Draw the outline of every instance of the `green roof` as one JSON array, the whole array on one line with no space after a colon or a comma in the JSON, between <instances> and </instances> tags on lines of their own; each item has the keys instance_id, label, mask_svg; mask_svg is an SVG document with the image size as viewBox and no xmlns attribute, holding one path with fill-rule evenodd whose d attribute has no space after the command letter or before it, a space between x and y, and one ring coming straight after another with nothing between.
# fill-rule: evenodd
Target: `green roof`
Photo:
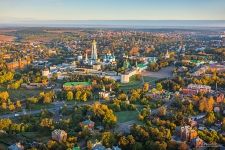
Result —
<instances>
[{"instance_id":1,"label":"green roof","mask_svg":"<svg viewBox=\"0 0 225 150\"><path fill-rule=\"evenodd\" d=\"M147 66L144 64L138 64L136 65L140 68L143 68Z\"/></svg>"},{"instance_id":2,"label":"green roof","mask_svg":"<svg viewBox=\"0 0 225 150\"><path fill-rule=\"evenodd\" d=\"M74 147L73 150L80 150L80 147Z\"/></svg>"},{"instance_id":3,"label":"green roof","mask_svg":"<svg viewBox=\"0 0 225 150\"><path fill-rule=\"evenodd\" d=\"M204 61L198 60L190 60L190 62L195 63L202 63Z\"/></svg>"},{"instance_id":4,"label":"green roof","mask_svg":"<svg viewBox=\"0 0 225 150\"><path fill-rule=\"evenodd\" d=\"M91 82L68 82L64 83L64 86L79 86L77 85L87 86L91 85Z\"/></svg>"},{"instance_id":5,"label":"green roof","mask_svg":"<svg viewBox=\"0 0 225 150\"><path fill-rule=\"evenodd\" d=\"M93 124L94 122L90 120L86 120L81 123L85 125Z\"/></svg>"}]
</instances>

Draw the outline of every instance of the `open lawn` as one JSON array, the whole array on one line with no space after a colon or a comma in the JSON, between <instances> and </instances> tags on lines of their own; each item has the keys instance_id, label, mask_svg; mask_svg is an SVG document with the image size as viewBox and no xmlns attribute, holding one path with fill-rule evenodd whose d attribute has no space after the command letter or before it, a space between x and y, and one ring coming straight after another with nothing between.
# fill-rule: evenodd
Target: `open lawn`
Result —
<instances>
[{"instance_id":1,"label":"open lawn","mask_svg":"<svg viewBox=\"0 0 225 150\"><path fill-rule=\"evenodd\" d=\"M50 108L54 107L54 105L52 104L40 104L36 103L38 104L32 104L30 107L31 110L38 110Z\"/></svg>"},{"instance_id":2,"label":"open lawn","mask_svg":"<svg viewBox=\"0 0 225 150\"><path fill-rule=\"evenodd\" d=\"M0 135L0 145L7 146L8 146L15 143L18 139L13 135L9 135L5 134L7 135L3 134L5 135Z\"/></svg>"},{"instance_id":3,"label":"open lawn","mask_svg":"<svg viewBox=\"0 0 225 150\"><path fill-rule=\"evenodd\" d=\"M125 91L127 91L133 89L141 88L143 85L143 81L139 80L141 81L134 80L132 81L131 81L128 83L122 83L119 85L119 89ZM154 77L143 76L144 83L145 82L149 82L151 85L155 83L156 80L158 80L158 78Z\"/></svg>"},{"instance_id":4,"label":"open lawn","mask_svg":"<svg viewBox=\"0 0 225 150\"><path fill-rule=\"evenodd\" d=\"M12 101L17 100L22 100L27 98L30 97L40 95L38 94L42 91L40 90L35 90L19 89L15 90L3 88L4 87L0 87L0 91L8 91L8 92L10 96L10 98Z\"/></svg>"},{"instance_id":5,"label":"open lawn","mask_svg":"<svg viewBox=\"0 0 225 150\"><path fill-rule=\"evenodd\" d=\"M34 141L43 142L44 143L48 143L46 142L50 139L50 135L49 134L43 135L43 133L35 132L25 132L21 134L23 135L22 136L29 140Z\"/></svg>"},{"instance_id":6,"label":"open lawn","mask_svg":"<svg viewBox=\"0 0 225 150\"><path fill-rule=\"evenodd\" d=\"M143 76L144 83L145 82L147 82L151 84L154 84L156 80L157 82L158 78L154 77Z\"/></svg>"},{"instance_id":7,"label":"open lawn","mask_svg":"<svg viewBox=\"0 0 225 150\"><path fill-rule=\"evenodd\" d=\"M7 149L8 146L15 143L16 141L25 139L27 140L40 142L47 143L47 142L50 138L50 134L45 132L46 133L32 132L25 132L20 134L22 135L21 137L17 137L14 135L0 135L0 148L1 150L3 149Z\"/></svg>"},{"instance_id":8,"label":"open lawn","mask_svg":"<svg viewBox=\"0 0 225 150\"><path fill-rule=\"evenodd\" d=\"M136 111L120 111L122 112L117 112L115 113L117 117L118 121L118 123L122 123L134 120L137 121L139 120L137 120L138 114L138 112Z\"/></svg>"},{"instance_id":9,"label":"open lawn","mask_svg":"<svg viewBox=\"0 0 225 150\"><path fill-rule=\"evenodd\" d=\"M142 81L132 81L128 83L121 83L119 86L120 89L126 91L131 90L129 89L134 89L142 87Z\"/></svg>"}]
</instances>

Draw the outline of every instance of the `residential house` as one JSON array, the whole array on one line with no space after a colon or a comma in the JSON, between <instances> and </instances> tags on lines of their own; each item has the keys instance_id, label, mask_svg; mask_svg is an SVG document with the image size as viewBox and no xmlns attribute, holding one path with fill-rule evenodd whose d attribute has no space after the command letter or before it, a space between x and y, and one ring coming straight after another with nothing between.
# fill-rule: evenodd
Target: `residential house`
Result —
<instances>
[{"instance_id":1,"label":"residential house","mask_svg":"<svg viewBox=\"0 0 225 150\"><path fill-rule=\"evenodd\" d=\"M186 87L188 88L183 88L182 90L183 94L193 95L194 94L198 94L200 92L206 93L211 92L211 87L210 86L195 84L190 84Z\"/></svg>"},{"instance_id":2,"label":"residential house","mask_svg":"<svg viewBox=\"0 0 225 150\"><path fill-rule=\"evenodd\" d=\"M53 131L52 134L52 139L57 141L60 142L66 141L67 137L67 133L63 130L57 129Z\"/></svg>"},{"instance_id":3,"label":"residential house","mask_svg":"<svg viewBox=\"0 0 225 150\"><path fill-rule=\"evenodd\" d=\"M217 94L216 94L215 98L214 98L217 103L220 103L224 101L224 94L223 93L219 93Z\"/></svg>"},{"instance_id":4,"label":"residential house","mask_svg":"<svg viewBox=\"0 0 225 150\"><path fill-rule=\"evenodd\" d=\"M204 144L204 142L201 138L197 137L191 140L191 147L198 149L199 148L203 146Z\"/></svg>"},{"instance_id":5,"label":"residential house","mask_svg":"<svg viewBox=\"0 0 225 150\"><path fill-rule=\"evenodd\" d=\"M101 142L96 142L94 145L93 143L92 150L106 150L105 146L103 146Z\"/></svg>"},{"instance_id":6,"label":"residential house","mask_svg":"<svg viewBox=\"0 0 225 150\"><path fill-rule=\"evenodd\" d=\"M94 127L95 123L92 121L88 119L89 120L86 120L80 123L81 127L90 129L91 131Z\"/></svg>"},{"instance_id":7,"label":"residential house","mask_svg":"<svg viewBox=\"0 0 225 150\"><path fill-rule=\"evenodd\" d=\"M190 118L188 120L188 124L192 127L198 126L197 125L197 121L194 120Z\"/></svg>"},{"instance_id":8,"label":"residential house","mask_svg":"<svg viewBox=\"0 0 225 150\"><path fill-rule=\"evenodd\" d=\"M8 149L9 150L24 150L24 146L19 142L18 142L14 144L9 146Z\"/></svg>"},{"instance_id":9,"label":"residential house","mask_svg":"<svg viewBox=\"0 0 225 150\"><path fill-rule=\"evenodd\" d=\"M186 141L190 141L195 138L197 137L197 131L194 130L190 127L192 126L184 126L180 128L180 134L181 140Z\"/></svg>"}]
</instances>

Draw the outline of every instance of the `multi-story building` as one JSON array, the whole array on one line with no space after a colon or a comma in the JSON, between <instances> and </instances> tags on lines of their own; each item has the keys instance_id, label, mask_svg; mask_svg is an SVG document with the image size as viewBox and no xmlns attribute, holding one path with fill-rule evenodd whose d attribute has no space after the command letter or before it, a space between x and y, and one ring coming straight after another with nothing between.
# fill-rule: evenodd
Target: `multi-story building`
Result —
<instances>
[{"instance_id":1,"label":"multi-story building","mask_svg":"<svg viewBox=\"0 0 225 150\"><path fill-rule=\"evenodd\" d=\"M17 143L16 143L12 145L11 144L8 148L8 150L24 150L24 146L19 142Z\"/></svg>"},{"instance_id":2,"label":"multi-story building","mask_svg":"<svg viewBox=\"0 0 225 150\"><path fill-rule=\"evenodd\" d=\"M42 70L42 76L47 77L49 77L50 73L49 69L48 68L44 68L46 69Z\"/></svg>"},{"instance_id":3,"label":"multi-story building","mask_svg":"<svg viewBox=\"0 0 225 150\"><path fill-rule=\"evenodd\" d=\"M112 63L116 61L115 58L114 54L111 54L110 50L109 52L106 52L108 53L104 56L103 61L105 63Z\"/></svg>"},{"instance_id":4,"label":"multi-story building","mask_svg":"<svg viewBox=\"0 0 225 150\"><path fill-rule=\"evenodd\" d=\"M24 59L20 59L16 61L11 61L13 62L6 63L8 69L13 70L18 69L22 69L27 66L31 63L31 60L28 58Z\"/></svg>"},{"instance_id":5,"label":"multi-story building","mask_svg":"<svg viewBox=\"0 0 225 150\"><path fill-rule=\"evenodd\" d=\"M81 121L80 126L83 128L87 128L91 130L94 129L95 124L96 123L90 120L86 120L82 122Z\"/></svg>"},{"instance_id":6,"label":"multi-story building","mask_svg":"<svg viewBox=\"0 0 225 150\"><path fill-rule=\"evenodd\" d=\"M211 92L211 87L209 86L203 85L193 84L189 84L187 88L183 88L182 90L183 94L193 94L191 95L196 94L198 94L200 92L206 93Z\"/></svg>"},{"instance_id":7,"label":"multi-story building","mask_svg":"<svg viewBox=\"0 0 225 150\"><path fill-rule=\"evenodd\" d=\"M121 82L122 83L129 83L130 79L131 76L141 73L137 70L139 69L135 69L133 70L125 72L127 73L121 74L121 80L120 78Z\"/></svg>"},{"instance_id":8,"label":"multi-story building","mask_svg":"<svg viewBox=\"0 0 225 150\"><path fill-rule=\"evenodd\" d=\"M142 71L146 70L148 66L147 67L147 63L143 64L137 64L137 63L136 61L136 66L132 68L131 69L130 64L127 60L126 58L126 60L123 65L123 66L126 70L126 72L122 74L121 75L121 80L120 78L121 83L128 83L130 81L130 77L134 75L140 74Z\"/></svg>"},{"instance_id":9,"label":"multi-story building","mask_svg":"<svg viewBox=\"0 0 225 150\"><path fill-rule=\"evenodd\" d=\"M204 144L204 142L201 138L197 137L191 140L191 146L196 149L201 148Z\"/></svg>"},{"instance_id":10,"label":"multi-story building","mask_svg":"<svg viewBox=\"0 0 225 150\"><path fill-rule=\"evenodd\" d=\"M63 130L57 129L53 131L52 134L52 139L57 141L60 142L66 141L67 137L67 133Z\"/></svg>"},{"instance_id":11,"label":"multi-story building","mask_svg":"<svg viewBox=\"0 0 225 150\"><path fill-rule=\"evenodd\" d=\"M220 103L224 101L224 97L225 98L223 93L219 93L215 95L215 99L217 103Z\"/></svg>"},{"instance_id":12,"label":"multi-story building","mask_svg":"<svg viewBox=\"0 0 225 150\"><path fill-rule=\"evenodd\" d=\"M192 126L183 126L182 128L181 126L180 133L181 140L186 141L190 141L195 138L197 137L197 131L194 130L190 127Z\"/></svg>"},{"instance_id":13,"label":"multi-story building","mask_svg":"<svg viewBox=\"0 0 225 150\"><path fill-rule=\"evenodd\" d=\"M225 46L225 35L222 39L222 45Z\"/></svg>"}]
</instances>

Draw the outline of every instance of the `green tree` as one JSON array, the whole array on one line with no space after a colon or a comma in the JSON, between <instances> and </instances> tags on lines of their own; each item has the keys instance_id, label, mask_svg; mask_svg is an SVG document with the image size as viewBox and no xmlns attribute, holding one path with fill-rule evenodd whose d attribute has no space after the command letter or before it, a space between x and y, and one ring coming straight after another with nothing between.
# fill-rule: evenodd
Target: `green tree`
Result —
<instances>
[{"instance_id":1,"label":"green tree","mask_svg":"<svg viewBox=\"0 0 225 150\"><path fill-rule=\"evenodd\" d=\"M215 114L214 116L214 112L209 112L206 116L206 123L210 125L214 123L216 119Z\"/></svg>"},{"instance_id":2,"label":"green tree","mask_svg":"<svg viewBox=\"0 0 225 150\"><path fill-rule=\"evenodd\" d=\"M32 97L28 98L27 97L27 101L30 103L36 104L38 102L38 98Z\"/></svg>"},{"instance_id":3,"label":"green tree","mask_svg":"<svg viewBox=\"0 0 225 150\"><path fill-rule=\"evenodd\" d=\"M159 91L162 91L163 88L161 83L157 83L156 85L156 89Z\"/></svg>"},{"instance_id":4,"label":"green tree","mask_svg":"<svg viewBox=\"0 0 225 150\"><path fill-rule=\"evenodd\" d=\"M116 141L114 136L112 132L103 132L102 137L102 142L105 147L110 148L112 147L115 142Z\"/></svg>"}]
</instances>

